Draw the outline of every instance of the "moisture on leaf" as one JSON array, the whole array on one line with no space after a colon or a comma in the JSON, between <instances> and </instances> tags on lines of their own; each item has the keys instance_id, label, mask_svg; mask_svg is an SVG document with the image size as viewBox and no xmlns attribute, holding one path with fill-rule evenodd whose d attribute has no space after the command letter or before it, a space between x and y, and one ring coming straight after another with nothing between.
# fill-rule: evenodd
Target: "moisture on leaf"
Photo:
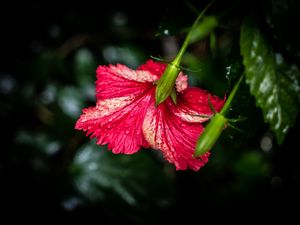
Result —
<instances>
[{"instance_id":1,"label":"moisture on leaf","mask_svg":"<svg viewBox=\"0 0 300 225\"><path fill-rule=\"evenodd\" d=\"M255 96L257 106L258 106L262 109L265 121L269 123L272 130L275 134L280 145L282 143L289 128L294 125L299 109L300 90L299 79L299 70L297 66L288 64L281 54L274 51L261 32L255 21L248 17L242 26L240 43L246 75L246 81L249 85L251 94Z\"/></svg>"},{"instance_id":2,"label":"moisture on leaf","mask_svg":"<svg viewBox=\"0 0 300 225\"><path fill-rule=\"evenodd\" d=\"M161 207L169 205L172 194L172 179L166 174L161 172L159 165L155 162L151 156L142 152L134 155L114 155L102 147L99 152L99 147L94 144L85 144L76 155L73 163L71 167L71 173L73 176L75 186L80 193L88 199L93 202L101 200L103 201L107 201L112 198L118 198L130 205L139 206L146 204L152 204Z\"/></svg>"}]
</instances>

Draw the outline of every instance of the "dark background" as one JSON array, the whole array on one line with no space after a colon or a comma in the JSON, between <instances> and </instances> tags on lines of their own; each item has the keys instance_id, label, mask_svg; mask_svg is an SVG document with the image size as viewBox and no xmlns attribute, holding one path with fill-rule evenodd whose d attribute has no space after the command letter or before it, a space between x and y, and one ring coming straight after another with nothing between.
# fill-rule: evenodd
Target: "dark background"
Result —
<instances>
[{"instance_id":1,"label":"dark background","mask_svg":"<svg viewBox=\"0 0 300 225\"><path fill-rule=\"evenodd\" d=\"M0 193L0 224L13 224L17 222L36 224L69 224L108 223L152 224L173 223L212 224L216 223L231 224L246 224L283 222L287 224L298 221L300 172L298 158L299 120L289 132L284 143L279 146L263 120L259 110L254 107L253 99L249 98L253 112L245 134L226 132L212 153L211 161L199 171L176 171L153 150L144 150L132 156L115 156L102 147L97 146L80 132L73 129L82 108L93 105L95 72L97 64L122 63L135 68L151 56L161 57L175 55L172 46L176 48L183 36L180 31L189 26L196 17L188 2L178 1L110 1L105 2L83 1L12 1L1 3L1 35L0 88L1 108ZM245 14L256 8L258 17L264 18L271 6L280 1L267 1L260 4L250 1L240 6L236 1L217 2L210 12L217 14L228 11L217 31L221 48L220 58L208 57L207 46L202 43L191 46L190 51L203 58L205 75L190 79L192 83L204 87L220 96L224 95L228 87L225 78L223 59L230 56L229 51L234 52L240 25ZM200 11L208 2L191 2ZM270 39L279 49L282 45ZM215 61L221 66L215 70ZM167 32L175 36L161 35ZM288 6L294 1L286 1Z\"/></svg>"}]
</instances>

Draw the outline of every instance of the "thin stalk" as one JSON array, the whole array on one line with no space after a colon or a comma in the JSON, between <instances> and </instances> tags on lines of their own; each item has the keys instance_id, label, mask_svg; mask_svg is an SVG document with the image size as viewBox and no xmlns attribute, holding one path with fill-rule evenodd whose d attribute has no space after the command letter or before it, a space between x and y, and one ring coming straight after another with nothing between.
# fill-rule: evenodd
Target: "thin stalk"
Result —
<instances>
[{"instance_id":1,"label":"thin stalk","mask_svg":"<svg viewBox=\"0 0 300 225\"><path fill-rule=\"evenodd\" d=\"M220 112L220 114L225 115L228 111L231 105L231 103L238 89L240 84L244 77L244 74L242 74L238 81L235 85L231 92L222 109Z\"/></svg>"}]
</instances>

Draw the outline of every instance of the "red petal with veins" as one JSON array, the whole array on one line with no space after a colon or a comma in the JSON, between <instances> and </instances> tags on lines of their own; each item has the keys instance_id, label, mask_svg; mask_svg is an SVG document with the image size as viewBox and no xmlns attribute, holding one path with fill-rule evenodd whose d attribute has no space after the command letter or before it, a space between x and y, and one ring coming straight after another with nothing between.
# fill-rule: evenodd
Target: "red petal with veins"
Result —
<instances>
[{"instance_id":1,"label":"red petal with veins","mask_svg":"<svg viewBox=\"0 0 300 225\"><path fill-rule=\"evenodd\" d=\"M208 160L209 152L197 158L193 158L192 155L194 154L196 142L204 127L199 123L190 123L181 119L180 117L176 116L173 112L176 106L169 97L165 102L156 107L152 103L148 110L143 125L143 131L146 139L152 148L161 150L164 156L170 163L174 163L177 170L184 170L190 168L196 171L200 169Z\"/></svg>"},{"instance_id":2,"label":"red petal with veins","mask_svg":"<svg viewBox=\"0 0 300 225\"><path fill-rule=\"evenodd\" d=\"M117 153L131 154L136 152L142 147L149 147L142 133L142 125L147 109L152 101L154 94L154 86L152 82L156 80L157 76L147 71L138 71L132 70L123 65L111 66L107 67L103 66L98 67L97 72L96 91L97 89L97 103L95 107L84 109L82 114L74 127L80 130L87 131L87 135L97 139L97 144L101 145L108 144L108 148Z\"/></svg>"},{"instance_id":3,"label":"red petal with veins","mask_svg":"<svg viewBox=\"0 0 300 225\"><path fill-rule=\"evenodd\" d=\"M204 129L201 123L209 119L198 115L212 115L213 113L209 105L208 98L209 98L215 110L219 111L225 102L216 96L212 96L206 91L199 88L188 88L177 95L177 105L175 105L169 97L168 99L157 107L151 106L148 110L143 125L143 131L146 139L152 148L159 149L161 150L168 161L175 164L177 170L184 170L190 168L196 171L200 169L208 160L209 152L197 158L193 158L192 155L194 154L196 143L203 129Z\"/></svg>"},{"instance_id":4,"label":"red petal with veins","mask_svg":"<svg viewBox=\"0 0 300 225\"><path fill-rule=\"evenodd\" d=\"M145 64L141 65L138 69L139 70L149 71L151 73L157 76L158 76L159 79L165 70L167 65L167 64L162 63L151 60L148 60Z\"/></svg>"},{"instance_id":5,"label":"red petal with veins","mask_svg":"<svg viewBox=\"0 0 300 225\"><path fill-rule=\"evenodd\" d=\"M123 65L117 64L116 66L110 65L109 67L103 66L99 66L97 70L96 92L96 96L98 100L106 99L115 98L133 95L137 98L145 93L149 88L153 88L153 82L160 78L155 74L153 74L148 71L142 70L133 70Z\"/></svg>"},{"instance_id":6,"label":"red petal with veins","mask_svg":"<svg viewBox=\"0 0 300 225\"><path fill-rule=\"evenodd\" d=\"M209 100L215 110L215 111L219 112L222 108L225 102L225 99L223 100L216 96L212 95L207 91L196 87L190 87L185 90L178 96L177 101L178 102L177 107L174 107L173 113L182 118L182 120L189 122L198 122L202 123L208 120L210 115L211 117L214 113L209 106Z\"/></svg>"}]
</instances>

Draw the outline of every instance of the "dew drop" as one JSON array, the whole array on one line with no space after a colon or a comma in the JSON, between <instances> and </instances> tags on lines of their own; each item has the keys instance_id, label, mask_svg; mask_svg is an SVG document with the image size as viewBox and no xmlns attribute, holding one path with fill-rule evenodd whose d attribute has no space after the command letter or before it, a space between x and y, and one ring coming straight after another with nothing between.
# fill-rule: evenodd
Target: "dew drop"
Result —
<instances>
[{"instance_id":1,"label":"dew drop","mask_svg":"<svg viewBox=\"0 0 300 225\"><path fill-rule=\"evenodd\" d=\"M125 134L128 135L129 133L128 129L127 131L126 129Z\"/></svg>"}]
</instances>

